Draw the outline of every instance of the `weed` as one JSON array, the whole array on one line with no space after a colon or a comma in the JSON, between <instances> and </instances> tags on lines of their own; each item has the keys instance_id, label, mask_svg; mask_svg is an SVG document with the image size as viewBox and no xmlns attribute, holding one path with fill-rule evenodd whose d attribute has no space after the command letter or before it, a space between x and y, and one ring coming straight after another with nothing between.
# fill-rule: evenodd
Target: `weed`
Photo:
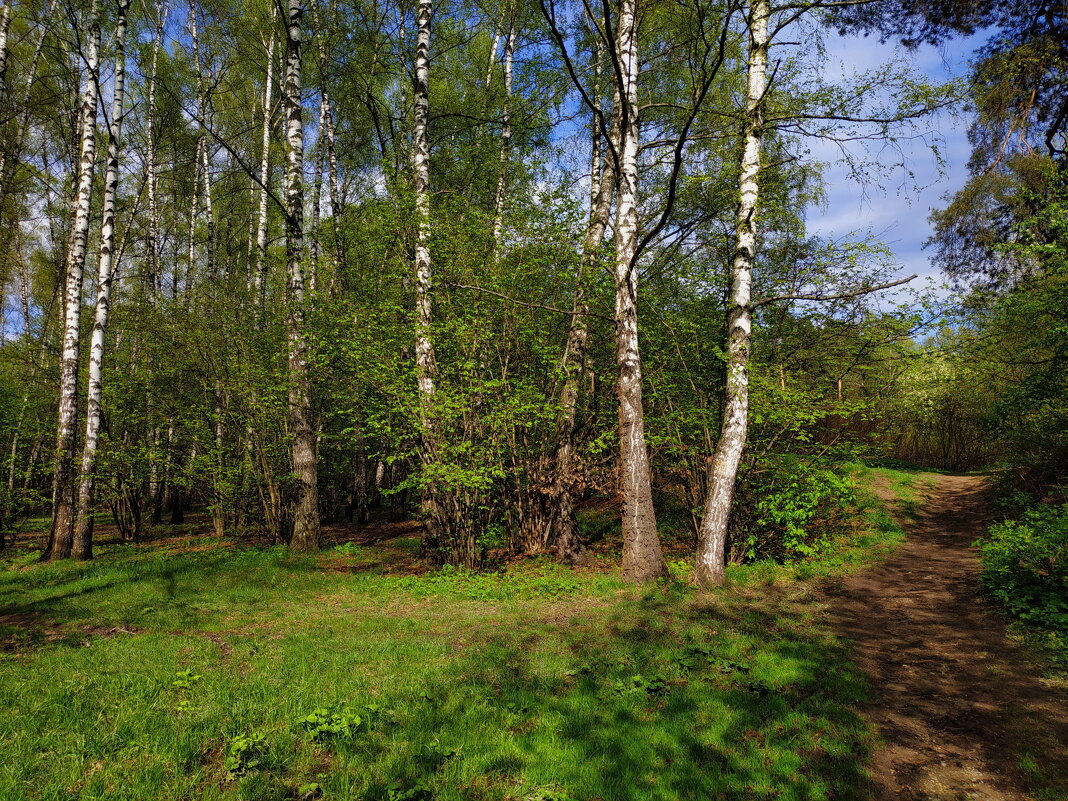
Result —
<instances>
[{"instance_id":1,"label":"weed","mask_svg":"<svg viewBox=\"0 0 1068 801\"><path fill-rule=\"evenodd\" d=\"M352 738L360 731L367 728L367 722L351 709L335 710L324 708L317 708L313 712L299 720L297 725L309 734L311 740L321 742L332 740L347 740Z\"/></svg>"},{"instance_id":2,"label":"weed","mask_svg":"<svg viewBox=\"0 0 1068 801\"><path fill-rule=\"evenodd\" d=\"M246 775L264 767L268 749L266 735L260 732L252 732L244 734L239 734L230 741L227 751L225 766L228 776L232 779Z\"/></svg>"}]
</instances>

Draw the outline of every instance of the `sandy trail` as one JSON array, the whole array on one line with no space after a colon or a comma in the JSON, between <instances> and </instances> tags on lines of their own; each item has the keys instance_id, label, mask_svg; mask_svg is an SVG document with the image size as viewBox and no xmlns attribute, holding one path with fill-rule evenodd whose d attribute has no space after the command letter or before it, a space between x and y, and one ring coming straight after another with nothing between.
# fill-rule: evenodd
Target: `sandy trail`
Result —
<instances>
[{"instance_id":1,"label":"sandy trail","mask_svg":"<svg viewBox=\"0 0 1068 801\"><path fill-rule=\"evenodd\" d=\"M874 755L873 774L877 799L924 799L942 801L1026 799L1028 756L1068 799L1068 693L1045 686L1023 652L1005 638L1005 621L978 595L978 558L970 544L983 532L985 480L971 476L938 476L931 496L916 521L904 524L909 538L884 564L846 579L841 586L830 591L829 607L837 634L854 642L854 658L870 678L874 697L865 714L878 731L882 743Z\"/></svg>"}]
</instances>

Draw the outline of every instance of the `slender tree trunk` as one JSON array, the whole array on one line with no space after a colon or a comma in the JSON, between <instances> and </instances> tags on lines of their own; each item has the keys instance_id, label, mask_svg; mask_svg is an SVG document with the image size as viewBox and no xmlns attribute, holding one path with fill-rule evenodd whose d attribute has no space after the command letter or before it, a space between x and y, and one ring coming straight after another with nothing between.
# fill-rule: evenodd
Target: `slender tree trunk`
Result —
<instances>
[{"instance_id":1,"label":"slender tree trunk","mask_svg":"<svg viewBox=\"0 0 1068 801\"><path fill-rule=\"evenodd\" d=\"M6 108L7 92L7 72L8 50L8 35L11 17L11 0L5 0L0 11L0 108Z\"/></svg>"},{"instance_id":2,"label":"slender tree trunk","mask_svg":"<svg viewBox=\"0 0 1068 801\"><path fill-rule=\"evenodd\" d=\"M764 96L766 85L769 5L768 0L753 0L750 21L747 91L744 126L744 146L739 179L740 199L736 221L735 244L727 318L727 374L722 428L710 468L709 489L699 532L695 579L698 585L705 587L722 585L725 579L725 555L728 524L736 478L748 431L748 366L752 325L751 294L752 272L756 249L755 219L758 207Z\"/></svg>"},{"instance_id":3,"label":"slender tree trunk","mask_svg":"<svg viewBox=\"0 0 1068 801\"><path fill-rule=\"evenodd\" d=\"M549 523L553 529L554 544L558 557L567 564L585 561L585 549L578 535L574 509L573 480L574 435L581 383L589 348L588 314L589 306L586 283L596 261L609 221L615 184L615 173L610 164L603 163L600 147L601 135L596 118L592 123L590 216L581 256L573 313L561 366L564 378L560 393L560 414L557 426L551 493L549 501ZM618 114L614 114L614 129L618 127Z\"/></svg>"},{"instance_id":4,"label":"slender tree trunk","mask_svg":"<svg viewBox=\"0 0 1068 801\"><path fill-rule=\"evenodd\" d=\"M185 296L185 305L190 308L192 301L192 289L194 282L196 259L196 229L199 212L199 196L201 153L204 143L204 136L198 136L192 169L193 175L193 188L190 200L188 216L186 276L184 284ZM178 271L176 262L173 276L172 291L173 299L177 301L179 294L179 286Z\"/></svg>"},{"instance_id":5,"label":"slender tree trunk","mask_svg":"<svg viewBox=\"0 0 1068 801\"><path fill-rule=\"evenodd\" d=\"M80 341L80 315L96 151L95 132L98 97L98 56L100 37L97 1L93 2L87 22L88 39L84 90L80 115L80 153L73 209L73 220L67 252L65 282L64 334L60 368L59 403L56 441L52 524L48 544L42 558L48 560L69 558L72 552L75 503L75 483L74 460L78 411L78 384Z\"/></svg>"},{"instance_id":6,"label":"slender tree trunk","mask_svg":"<svg viewBox=\"0 0 1068 801\"><path fill-rule=\"evenodd\" d=\"M160 220L158 196L158 170L155 125L156 101L156 87L158 75L158 63L168 11L168 0L157 0L155 33L152 47L147 89L146 130L146 178L148 198L148 274L145 281L147 295L156 296L162 288L161 263Z\"/></svg>"},{"instance_id":7,"label":"slender tree trunk","mask_svg":"<svg viewBox=\"0 0 1068 801\"><path fill-rule=\"evenodd\" d=\"M90 348L87 405L86 431L82 457L75 531L73 549L77 559L92 558L92 513L95 485L95 465L98 448L101 419L102 365L112 283L115 240L115 208L119 174L121 128L124 114L124 100L127 16L131 0L119 0L114 40L115 62L111 118L109 122L107 162L105 178L97 280L97 296Z\"/></svg>"},{"instance_id":8,"label":"slender tree trunk","mask_svg":"<svg viewBox=\"0 0 1068 801\"><path fill-rule=\"evenodd\" d=\"M193 170L194 181L190 217L188 272L185 289L187 306L192 303L192 289L195 282L195 257L196 225L203 205L206 223L205 260L205 277L209 279L216 277L214 237L214 222L211 189L209 146L207 132L209 104L200 52L199 28L195 1L190 0L190 31L193 59L196 72L197 102L196 106L200 124Z\"/></svg>"},{"instance_id":9,"label":"slender tree trunk","mask_svg":"<svg viewBox=\"0 0 1068 801\"><path fill-rule=\"evenodd\" d=\"M261 158L259 174L259 201L253 274L253 279L256 292L257 302L262 303L264 293L266 289L266 260L268 209L268 193L267 188L270 178L269 158L271 121L273 115L272 102L275 41L274 22L275 16L273 12L270 39L266 44L267 52L267 65L263 98L263 114L261 134Z\"/></svg>"},{"instance_id":10,"label":"slender tree trunk","mask_svg":"<svg viewBox=\"0 0 1068 801\"><path fill-rule=\"evenodd\" d=\"M416 222L416 235L414 264L416 321L415 340L415 358L421 413L422 438L421 457L425 468L437 462L437 437L433 409L437 371L436 353L431 336L432 310L431 296L432 278L432 263L428 245L430 237L429 154L428 124L429 120L429 54L432 7L431 0L419 0L417 11L417 39L414 82L414 112L412 157ZM434 552L442 546L435 491L428 487L423 492L423 516L426 529L424 548Z\"/></svg>"},{"instance_id":11,"label":"slender tree trunk","mask_svg":"<svg viewBox=\"0 0 1068 801\"><path fill-rule=\"evenodd\" d=\"M314 293L321 250L321 212L324 162L325 158L325 121L326 105L321 100L319 110L318 129L314 175L314 185L312 207L312 229L311 258L312 272L310 278L311 288Z\"/></svg>"},{"instance_id":12,"label":"slender tree trunk","mask_svg":"<svg viewBox=\"0 0 1068 801\"><path fill-rule=\"evenodd\" d=\"M310 551L319 549L321 536L318 503L316 436L310 400L310 385L306 360L307 349L303 331L305 293L302 261L304 253L303 236L303 122L301 92L301 50L302 40L301 19L302 13L301 0L287 0L286 119L287 162L285 191L287 228L288 291L288 313L287 328L290 378L289 403L293 468L297 485L293 532L290 545L295 550Z\"/></svg>"},{"instance_id":13,"label":"slender tree trunk","mask_svg":"<svg viewBox=\"0 0 1068 801\"><path fill-rule=\"evenodd\" d=\"M495 197L493 229L492 236L492 257L495 262L499 256L500 241L503 224L503 213L507 181L507 176L511 147L511 108L513 85L513 71L514 53L516 34L514 17L509 26L504 46L503 62L505 98L502 113L502 130L500 156L500 170Z\"/></svg>"},{"instance_id":14,"label":"slender tree trunk","mask_svg":"<svg viewBox=\"0 0 1068 801\"><path fill-rule=\"evenodd\" d=\"M620 447L620 480L623 504L623 579L633 582L644 582L665 576L667 571L657 534L651 487L651 467L645 435L637 312L637 272L635 262L638 240L638 217L637 202L639 131L637 84L639 75L636 0L620 0L618 21L617 50L622 84L620 88L619 177L615 239L615 307L617 386Z\"/></svg>"},{"instance_id":15,"label":"slender tree trunk","mask_svg":"<svg viewBox=\"0 0 1068 801\"><path fill-rule=\"evenodd\" d=\"M334 118L328 80L329 66L324 38L320 34L317 38L317 49L321 82L321 103L322 125L320 135L325 134L328 186L334 247L331 256L331 275L336 277L339 267L344 263L345 259L339 227L342 212ZM313 0L312 9L316 31L322 34L318 1Z\"/></svg>"},{"instance_id":16,"label":"slender tree trunk","mask_svg":"<svg viewBox=\"0 0 1068 801\"><path fill-rule=\"evenodd\" d=\"M213 528L216 536L221 538L225 535L226 523L226 513L225 506L227 499L224 485L225 465L225 434L223 408L223 392L221 386L217 384L214 395L214 431L216 452L215 456L214 495L212 510Z\"/></svg>"}]
</instances>

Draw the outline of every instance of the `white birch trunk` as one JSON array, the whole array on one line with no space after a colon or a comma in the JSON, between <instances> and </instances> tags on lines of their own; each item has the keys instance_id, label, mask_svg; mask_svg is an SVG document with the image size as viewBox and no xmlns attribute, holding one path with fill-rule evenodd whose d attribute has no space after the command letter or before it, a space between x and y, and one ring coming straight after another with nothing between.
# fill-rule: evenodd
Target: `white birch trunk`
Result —
<instances>
[{"instance_id":1,"label":"white birch trunk","mask_svg":"<svg viewBox=\"0 0 1068 801\"><path fill-rule=\"evenodd\" d=\"M316 154L314 172L314 186L312 206L312 228L311 259L312 271L310 277L311 290L316 291L317 275L321 252L321 212L324 164L325 160L325 118L326 106L322 99L319 105L318 132L316 146Z\"/></svg>"},{"instance_id":2,"label":"white birch trunk","mask_svg":"<svg viewBox=\"0 0 1068 801\"><path fill-rule=\"evenodd\" d=\"M159 295L162 287L161 260L160 222L158 195L158 171L155 129L156 93L159 54L162 44L168 9L168 0L157 0L156 9L156 21L147 86L146 133L146 178L148 198L148 274L145 281L147 293L151 296Z\"/></svg>"},{"instance_id":3,"label":"white birch trunk","mask_svg":"<svg viewBox=\"0 0 1068 801\"><path fill-rule=\"evenodd\" d=\"M186 276L184 285L185 289L185 303L188 307L191 303L196 261L196 228L199 211L199 195L201 152L204 145L204 139L201 135L197 140L193 164L193 186L188 215ZM173 299L177 301L179 284L177 262L173 274L172 293Z\"/></svg>"},{"instance_id":4,"label":"white birch trunk","mask_svg":"<svg viewBox=\"0 0 1068 801\"><path fill-rule=\"evenodd\" d=\"M190 18L191 40L196 75L198 115L201 121L198 145L197 168L203 193L201 199L206 219L206 241L205 245L206 263L206 275L210 279L215 277L214 221L211 191L210 158L207 131L209 109L203 68L200 53L199 30L197 18L196 3L190 0ZM187 297L191 291L192 283L186 286ZM195 205L197 191L195 183L194 188Z\"/></svg>"},{"instance_id":5,"label":"white birch trunk","mask_svg":"<svg viewBox=\"0 0 1068 801\"><path fill-rule=\"evenodd\" d=\"M752 0L747 88L744 127L744 146L739 179L740 200L736 220L735 245L727 319L728 354L723 423L710 469L709 488L699 532L695 579L698 585L707 587L723 585L725 578L725 556L727 529L737 474L748 433L748 369L752 323L751 296L752 272L756 249L756 232L755 221L758 205L763 125L763 101L766 88L769 0Z\"/></svg>"},{"instance_id":6,"label":"white birch trunk","mask_svg":"<svg viewBox=\"0 0 1068 801\"><path fill-rule=\"evenodd\" d=\"M310 402L310 385L306 360L307 350L303 332L305 292L302 261L304 254L303 231L303 123L301 89L301 49L302 41L301 18L301 0L287 0L287 40L285 89L287 160L285 194L287 227L288 293L288 313L287 328L290 378L289 401L293 470L297 484L293 531L290 547L303 551L319 550L321 537L318 505L316 439Z\"/></svg>"},{"instance_id":7,"label":"white birch trunk","mask_svg":"<svg viewBox=\"0 0 1068 801\"><path fill-rule=\"evenodd\" d=\"M416 220L416 239L414 253L416 326L415 331L415 356L418 388L421 410L422 439L421 458L425 466L436 462L437 452L433 410L437 372L436 356L431 335L432 311L431 293L432 285L432 265L430 253L429 142L428 134L429 112L429 53L432 10L431 0L419 0L417 10L417 36L414 83L413 145L412 150L413 184ZM428 489L423 494L423 514L428 548L439 548L441 533L438 527L435 493Z\"/></svg>"},{"instance_id":8,"label":"white birch trunk","mask_svg":"<svg viewBox=\"0 0 1068 801\"><path fill-rule=\"evenodd\" d=\"M8 35L11 17L11 0L6 0L0 10L0 108L6 108L7 90L7 83L6 76L8 56Z\"/></svg>"},{"instance_id":9,"label":"white birch trunk","mask_svg":"<svg viewBox=\"0 0 1068 801\"><path fill-rule=\"evenodd\" d=\"M513 68L516 33L514 20L510 24L505 42L503 62L505 98L502 113L502 131L500 155L500 170L495 197L494 216L492 239L492 256L494 263L498 259L503 222L503 212L507 180L507 173L511 147L511 107L513 83Z\"/></svg>"},{"instance_id":10,"label":"white birch trunk","mask_svg":"<svg viewBox=\"0 0 1068 801\"><path fill-rule=\"evenodd\" d=\"M95 463L98 450L101 419L102 367L112 281L115 246L115 208L119 177L120 139L124 110L124 101L127 16L131 0L120 0L114 38L115 60L112 107L108 133L108 144L97 276L97 294L89 357L86 430L82 456L73 550L77 559L88 559L92 557L92 510L95 486Z\"/></svg>"},{"instance_id":11,"label":"white birch trunk","mask_svg":"<svg viewBox=\"0 0 1068 801\"><path fill-rule=\"evenodd\" d=\"M210 279L215 277L214 226L211 192L209 149L206 130L208 107L204 76L200 53L199 30L196 3L190 0L189 7L189 23L193 60L196 73L197 100L196 105L200 131L197 142L193 171L194 180L190 219L189 242L189 255L185 293L186 305L192 304L192 291L195 281L196 227L202 205L206 216L205 276Z\"/></svg>"},{"instance_id":12,"label":"white birch trunk","mask_svg":"<svg viewBox=\"0 0 1068 801\"><path fill-rule=\"evenodd\" d=\"M340 266L344 261L344 254L339 233L339 227L342 210L339 181L338 162L336 148L336 132L327 76L329 72L327 54L323 37L317 36L317 48L320 74L322 82L321 90L321 136L325 134L327 169L332 231L334 242L334 246L331 256L332 275L336 277ZM319 6L317 0L312 1L313 20L317 33L322 34L322 29L319 14Z\"/></svg>"},{"instance_id":13,"label":"white birch trunk","mask_svg":"<svg viewBox=\"0 0 1068 801\"><path fill-rule=\"evenodd\" d=\"M60 367L59 401L55 461L52 527L43 560L68 559L72 553L75 493L74 455L78 412L78 382L80 343L80 316L96 152L95 129L97 115L100 31L98 21L98 4L94 1L87 20L87 41L85 79L80 116L80 152L73 209L73 221L68 244L65 275L64 330Z\"/></svg>"},{"instance_id":14,"label":"white birch trunk","mask_svg":"<svg viewBox=\"0 0 1068 801\"><path fill-rule=\"evenodd\" d=\"M618 14L617 54L623 84L620 89L619 181L615 238L615 307L617 386L620 447L620 481L622 493L623 579L633 582L649 581L666 575L667 571L657 534L651 487L651 469L644 429L644 413L642 399L642 379L637 316L637 271L634 263L638 245L638 220L637 197L639 140L637 23L636 0L621 0Z\"/></svg>"},{"instance_id":15,"label":"white birch trunk","mask_svg":"<svg viewBox=\"0 0 1068 801\"><path fill-rule=\"evenodd\" d=\"M267 64L263 98L263 116L261 134L261 159L259 173L259 201L255 243L255 256L253 270L253 281L256 292L257 302L261 304L266 287L266 259L268 212L268 193L267 188L270 178L269 152L272 111L273 73L275 46L274 23L275 16L272 11L272 20L270 40L266 45L267 51Z\"/></svg>"}]
</instances>

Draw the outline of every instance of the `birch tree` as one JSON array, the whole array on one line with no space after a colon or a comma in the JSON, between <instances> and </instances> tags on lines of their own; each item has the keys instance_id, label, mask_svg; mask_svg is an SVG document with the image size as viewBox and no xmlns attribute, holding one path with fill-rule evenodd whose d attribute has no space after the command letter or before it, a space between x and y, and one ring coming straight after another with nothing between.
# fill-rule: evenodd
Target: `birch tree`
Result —
<instances>
[{"instance_id":1,"label":"birch tree","mask_svg":"<svg viewBox=\"0 0 1068 801\"><path fill-rule=\"evenodd\" d=\"M700 526L695 580L702 586L718 586L724 582L726 533L735 483L748 428L749 349L752 330L751 290L753 265L756 248L756 217L759 199L764 96L766 88L769 6L768 0L754 0L750 11L747 83L743 129L743 150L739 179L740 200L736 220L727 323L728 335L726 388L722 427L710 469L709 489Z\"/></svg>"},{"instance_id":2,"label":"birch tree","mask_svg":"<svg viewBox=\"0 0 1068 801\"><path fill-rule=\"evenodd\" d=\"M69 558L72 552L75 505L75 475L74 471L75 435L78 413L78 384L80 341L80 317L96 151L95 131L98 101L100 32L97 0L94 1L85 20L84 85L79 116L80 149L70 235L68 240L64 298L64 331L60 367L59 396L54 475L52 524L47 547L42 557L45 561Z\"/></svg>"},{"instance_id":3,"label":"birch tree","mask_svg":"<svg viewBox=\"0 0 1068 801\"><path fill-rule=\"evenodd\" d=\"M118 189L120 160L120 137L124 113L127 16L131 0L118 0L116 25L114 36L115 59L111 116L108 127L108 143L97 275L97 294L89 357L86 429L81 463L73 550L76 559L92 558L92 514L95 484L95 470L100 431L104 349L114 271L116 199Z\"/></svg>"},{"instance_id":4,"label":"birch tree","mask_svg":"<svg viewBox=\"0 0 1068 801\"><path fill-rule=\"evenodd\" d=\"M302 90L302 8L300 0L288 0L286 27L285 128L287 151L285 184L286 244L288 272L287 325L289 383L289 417L292 440L291 450L296 491L290 547L299 551L311 551L320 549L321 536L318 498L316 436L311 405L306 342L303 328L305 320L303 204L303 167L304 145Z\"/></svg>"},{"instance_id":5,"label":"birch tree","mask_svg":"<svg viewBox=\"0 0 1068 801\"><path fill-rule=\"evenodd\" d=\"M645 433L637 307L638 281L636 263L638 240L638 162L640 127L638 97L639 64L638 53L638 17L636 0L620 0L617 22L618 27L615 57L618 61L619 103L619 123L617 153L619 163L614 262L617 387L620 451L619 473L622 496L623 576L625 580L641 583L667 575L658 535L652 497L651 468Z\"/></svg>"},{"instance_id":6,"label":"birch tree","mask_svg":"<svg viewBox=\"0 0 1068 801\"><path fill-rule=\"evenodd\" d=\"M160 290L161 270L160 259L161 255L160 222L158 191L159 186L156 121L156 98L159 56L168 14L168 0L157 0L154 36L151 51L149 73L147 81L146 134L146 153L145 157L146 185L148 200L148 211L147 274L145 278L146 289L150 295L154 295Z\"/></svg>"},{"instance_id":7,"label":"birch tree","mask_svg":"<svg viewBox=\"0 0 1068 801\"><path fill-rule=\"evenodd\" d=\"M416 324L415 329L415 357L422 433L421 458L425 467L434 465L437 459L436 432L433 416L436 380L438 371L435 350L431 334L432 312L431 292L432 282L432 265L429 244L431 230L429 186L429 55L432 9L431 0L419 0L417 7L417 35L414 76L414 106L412 140L413 187L416 222L416 236L414 254ZM441 546L434 489L428 485L424 490L423 513L429 547L433 549Z\"/></svg>"},{"instance_id":8,"label":"birch tree","mask_svg":"<svg viewBox=\"0 0 1068 801\"><path fill-rule=\"evenodd\" d=\"M257 303L262 303L262 297L265 286L265 278L268 225L268 209L270 169L270 136L273 113L272 97L275 44L275 32L274 27L275 13L272 6L270 33L264 44L267 58L267 62L262 101L261 146L261 156L259 168L259 180L258 205L252 280L255 288Z\"/></svg>"}]
</instances>

